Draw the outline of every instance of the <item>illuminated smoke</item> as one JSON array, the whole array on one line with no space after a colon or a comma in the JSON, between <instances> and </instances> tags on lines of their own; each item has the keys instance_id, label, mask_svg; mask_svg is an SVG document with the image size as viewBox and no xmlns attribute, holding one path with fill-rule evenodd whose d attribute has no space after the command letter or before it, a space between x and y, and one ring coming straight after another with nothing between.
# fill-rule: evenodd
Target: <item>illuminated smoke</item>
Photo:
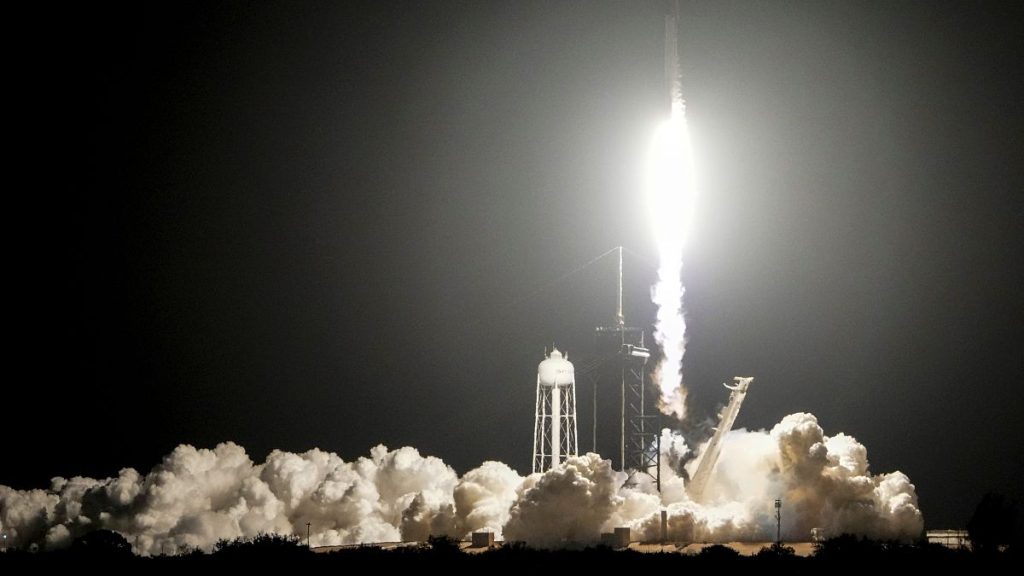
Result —
<instances>
[{"instance_id":1,"label":"illuminated smoke","mask_svg":"<svg viewBox=\"0 0 1024 576\"><path fill-rule=\"evenodd\" d=\"M540 548L595 544L601 532L628 525L640 539L660 538L660 510L669 511L669 538L678 541L774 540L774 499L783 499L783 538L806 542L814 529L824 537L848 533L877 538L911 540L920 534L923 524L913 483L901 472L871 475L865 447L847 434L826 436L813 415L802 413L787 416L769 431L734 430L725 436L718 465L701 503L691 502L684 488L683 466L692 466L691 449L678 433L662 432L662 494L649 485L622 488L625 478L595 453L573 458L548 472L522 477L503 463L487 462L459 478L445 462L408 447L392 450L379 445L366 456L347 463L335 454L316 449L299 454L274 450L262 464L255 464L240 446L228 442L207 450L181 445L145 476L129 468L110 479L55 478L47 490L16 490L0 485L0 529L13 547L59 548L95 529L111 529L124 535L140 554L176 553L191 548L210 550L218 540L268 533L304 536L309 521L313 546L426 539L431 534L465 538L475 530L491 530L501 539L523 541Z\"/></svg>"},{"instance_id":2,"label":"illuminated smoke","mask_svg":"<svg viewBox=\"0 0 1024 576\"><path fill-rule=\"evenodd\" d=\"M681 460L663 450L663 485L662 501L669 513L669 538L689 541L774 540L774 499L782 500L782 537L791 541L809 541L812 531L825 538L847 533L879 539L913 540L921 533L923 522L914 486L902 472L873 475L869 471L866 447L842 432L828 438L812 414L798 413L787 416L769 431L734 430L725 436L716 471L705 493L705 505L690 501L672 464ZM634 517L628 522L642 537L657 538L660 533L660 515L651 513L644 517ZM665 432L661 445L672 444L678 452L679 438ZM697 460L690 460L688 464L691 468Z\"/></svg>"},{"instance_id":3,"label":"illuminated smoke","mask_svg":"<svg viewBox=\"0 0 1024 576\"><path fill-rule=\"evenodd\" d=\"M511 507L518 497L517 491L523 482L523 478L506 464L489 460L477 468L466 473L459 481L454 491L454 495L457 517L457 536L465 538L475 531L489 531L494 533L496 539L503 539L503 528L508 521Z\"/></svg>"},{"instance_id":4,"label":"illuminated smoke","mask_svg":"<svg viewBox=\"0 0 1024 576\"><path fill-rule=\"evenodd\" d=\"M563 463L542 474L535 474L527 480L511 510L509 522L505 527L505 539L522 541L534 547L551 548L590 544L599 541L601 529L622 501L617 492L626 477L612 469L610 460L601 459L597 454L590 453L583 456L570 457Z\"/></svg>"},{"instance_id":5,"label":"illuminated smoke","mask_svg":"<svg viewBox=\"0 0 1024 576\"><path fill-rule=\"evenodd\" d=\"M691 160L691 148L684 107L681 103L673 107L672 117L657 129L651 149L648 176L649 205L659 256L658 280L652 290L652 300L657 306L655 337L663 352L653 376L660 389L660 407L664 413L684 419L686 392L682 377L682 363L685 350L686 325L683 310L684 287L682 283L683 249L690 228L696 194L693 178L693 164Z\"/></svg>"},{"instance_id":6,"label":"illuminated smoke","mask_svg":"<svg viewBox=\"0 0 1024 576\"><path fill-rule=\"evenodd\" d=\"M312 525L312 545L399 541L404 530L420 535L420 523L429 516L428 524L452 508L457 475L438 458L421 456L413 447L390 450L378 445L368 456L347 463L334 454L315 449L301 454L273 451L263 464L255 465L240 446L226 442L211 450L181 445L144 477L132 469L122 470L118 477L99 480L76 477L71 479L55 478L49 490L17 491L0 485L0 527L15 546L37 545L52 549L68 545L73 538L96 529L112 529L126 536L138 554L176 553L189 547L210 550L219 539L251 537L261 533L305 535L307 521Z\"/></svg>"},{"instance_id":7,"label":"illuminated smoke","mask_svg":"<svg viewBox=\"0 0 1024 576\"><path fill-rule=\"evenodd\" d=\"M694 166L678 57L676 21L675 16L668 16L665 23L665 69L670 101L670 117L657 128L648 157L647 181L648 203L659 256L658 279L652 290L652 301L657 307L655 338L661 349L662 355L652 375L660 390L659 408L666 414L673 415L682 420L686 413L686 390L682 376L682 363L685 350L686 327L683 306L684 288L682 283L683 249L691 227L697 193L694 174Z\"/></svg>"},{"instance_id":8,"label":"illuminated smoke","mask_svg":"<svg viewBox=\"0 0 1024 576\"><path fill-rule=\"evenodd\" d=\"M802 413L787 416L770 431L734 430L724 437L721 457L702 504L692 501L687 494L681 466L695 464L682 437L665 429L662 435L662 490L660 496L650 483L623 488L624 476L611 470L608 460L597 466L594 455L569 460L564 467L526 479L506 530L506 537L523 540L532 546L553 547L595 544L599 534L621 526L631 527L634 539L652 541L660 539L660 510L668 511L668 539L678 542L774 541L775 534L774 499L783 500L782 537L791 541L810 541L813 531L824 538L847 533L879 539L914 540L924 527L914 487L902 472L874 475L869 473L866 448L851 437L841 433L827 438L813 415Z\"/></svg>"}]
</instances>

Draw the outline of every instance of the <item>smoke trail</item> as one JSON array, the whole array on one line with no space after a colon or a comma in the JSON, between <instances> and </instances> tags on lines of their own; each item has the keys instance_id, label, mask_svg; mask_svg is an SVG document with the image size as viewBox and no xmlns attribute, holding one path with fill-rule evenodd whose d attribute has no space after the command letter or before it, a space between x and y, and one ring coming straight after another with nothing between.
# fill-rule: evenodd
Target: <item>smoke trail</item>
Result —
<instances>
[{"instance_id":1,"label":"smoke trail","mask_svg":"<svg viewBox=\"0 0 1024 576\"><path fill-rule=\"evenodd\" d=\"M783 499L783 536L791 540L809 540L812 529L827 537L847 533L887 539L914 539L923 527L914 486L903 473L870 474L866 448L847 434L826 435L812 414L790 414L769 431L734 430L724 437L719 463L700 504L690 500L684 487L683 466L692 466L691 449L677 433L662 432L662 494L649 485L622 488L624 477L596 454L575 457L547 472L523 477L503 463L487 462L459 478L445 462L409 447L392 450L377 445L367 456L348 463L333 453L315 449L299 454L274 450L262 464L255 464L238 444L223 443L210 450L181 445L146 475L127 468L111 479L55 478L47 490L16 490L0 485L0 529L14 548L58 549L91 530L108 529L122 533L140 554L176 553L191 548L211 550L217 541L266 533L304 535L309 521L313 546L426 539L429 534L466 538L472 531L485 530L541 548L596 544L601 532L628 525L637 537L656 540L660 534L660 509L669 512L669 535L673 540L719 542L737 540L771 541L774 537L774 498Z\"/></svg>"},{"instance_id":2,"label":"smoke trail","mask_svg":"<svg viewBox=\"0 0 1024 576\"><path fill-rule=\"evenodd\" d=\"M662 412L684 419L686 393L682 378L682 362L685 349L686 324L683 312L684 287L682 283L683 249L692 216L695 192L692 180L692 164L690 160L690 146L684 109L681 105L679 110L673 112L673 117L659 128L652 147L649 186L654 227L659 254L658 280L652 291L652 300L657 306L655 337L662 350L662 355L653 375L660 388Z\"/></svg>"},{"instance_id":3,"label":"smoke trail","mask_svg":"<svg viewBox=\"0 0 1024 576\"><path fill-rule=\"evenodd\" d=\"M684 288L682 283L683 249L690 227L696 195L690 139L682 93L676 43L675 19L669 16L666 20L666 76L670 82L671 116L656 131L649 155L648 178L647 184L652 221L659 254L658 280L652 291L652 301L658 307L655 328L655 338L662 350L662 356L653 374L661 393L660 408L664 413L677 416L681 421L685 416L686 391L682 380L682 362L685 349L686 326L683 311Z\"/></svg>"}]
</instances>

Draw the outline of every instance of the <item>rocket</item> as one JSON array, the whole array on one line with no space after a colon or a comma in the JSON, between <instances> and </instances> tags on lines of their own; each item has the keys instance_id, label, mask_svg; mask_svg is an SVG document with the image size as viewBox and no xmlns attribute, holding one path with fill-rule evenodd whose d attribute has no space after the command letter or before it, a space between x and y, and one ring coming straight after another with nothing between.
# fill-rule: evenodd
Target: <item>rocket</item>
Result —
<instances>
[{"instance_id":1,"label":"rocket","mask_svg":"<svg viewBox=\"0 0 1024 576\"><path fill-rule=\"evenodd\" d=\"M670 109L672 117L679 117L685 113L685 104L682 94L682 81L678 50L678 32L677 23L679 11L679 5L676 1L673 12L665 16L665 74L666 86L669 98Z\"/></svg>"}]
</instances>

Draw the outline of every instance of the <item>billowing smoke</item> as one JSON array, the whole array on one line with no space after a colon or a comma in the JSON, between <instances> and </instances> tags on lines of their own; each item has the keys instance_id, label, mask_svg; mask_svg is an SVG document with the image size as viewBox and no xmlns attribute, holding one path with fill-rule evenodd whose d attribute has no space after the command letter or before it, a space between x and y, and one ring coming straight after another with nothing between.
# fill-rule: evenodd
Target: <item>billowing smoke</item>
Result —
<instances>
[{"instance_id":1,"label":"billowing smoke","mask_svg":"<svg viewBox=\"0 0 1024 576\"><path fill-rule=\"evenodd\" d=\"M565 463L544 473L531 476L523 485L519 497L512 507L508 524L505 528L505 537L511 540L523 541L535 546L550 548L592 543L599 540L602 526L622 502L617 492L624 479L623 474L613 471L610 460L601 459L597 454L568 458Z\"/></svg>"},{"instance_id":2,"label":"billowing smoke","mask_svg":"<svg viewBox=\"0 0 1024 576\"><path fill-rule=\"evenodd\" d=\"M541 548L596 544L601 532L628 525L640 539L660 539L660 510L669 511L669 538L679 541L773 540L775 527L773 500L783 499L783 537L792 540L809 540L812 530L825 537L846 533L889 539L913 539L921 533L922 519L913 485L903 473L870 474L866 448L845 433L827 437L812 414L789 415L769 431L734 430L725 437L717 469L701 504L688 499L682 467L692 465L691 449L680 436L664 431L662 443L662 491L660 496L649 482L623 488L626 476L596 454L574 457L549 472L522 477L504 463L488 462L460 477L440 460L408 447L392 450L379 446L349 463L334 454L316 449L299 454L275 451L256 465L239 445L224 442L211 450L180 445L147 475L127 468L111 479L55 478L47 490L16 490L0 485L0 527L13 546L52 549L68 545L75 537L96 529L110 529L125 535L140 554L175 553L187 548L211 549L218 540L268 533L304 535L310 522L312 546L425 539L429 534L466 538L472 531L485 530Z\"/></svg>"},{"instance_id":3,"label":"billowing smoke","mask_svg":"<svg viewBox=\"0 0 1024 576\"><path fill-rule=\"evenodd\" d=\"M475 527L499 526L507 516L509 496L521 479L503 464L489 463L459 479L453 470L436 457L423 457L413 447L390 450L378 445L369 455L347 463L334 454L316 449L300 454L273 451L262 464L255 465L240 445L225 442L212 450L181 445L145 476L132 469L122 470L116 479L54 478L49 490L18 491L0 485L0 527L15 545L54 548L67 545L74 537L102 527L124 534L140 554L172 553L189 548L210 549L220 539L254 536L263 533L306 535L306 522L311 524L311 544L321 545L395 541L424 538L429 534L455 534L459 524ZM458 498L460 515L453 513Z\"/></svg>"},{"instance_id":4,"label":"billowing smoke","mask_svg":"<svg viewBox=\"0 0 1024 576\"><path fill-rule=\"evenodd\" d=\"M726 435L715 474L704 495L703 503L693 502L686 496L669 453L663 455L663 471L672 470L663 485L663 502L669 514L669 538L690 541L771 540L775 532L774 499L782 500L782 536L790 540L807 540L812 533L826 538L848 533L883 539L911 540L919 536L924 526L914 487L902 472L874 475L869 472L866 448L852 437L841 433L828 438L812 414L798 413L787 416L769 431L735 430ZM660 530L660 517L635 518L631 525L646 537L655 538ZM696 461L691 459L687 465L692 468Z\"/></svg>"},{"instance_id":5,"label":"billowing smoke","mask_svg":"<svg viewBox=\"0 0 1024 576\"><path fill-rule=\"evenodd\" d=\"M655 541L661 538L660 510L668 511L668 539L685 542L772 541L776 533L774 499L783 500L782 535L789 540L807 541L815 534L825 538L847 533L882 539L910 540L919 536L924 526L914 487L906 476L899 472L874 476L869 473L866 448L845 433L827 437L813 415L802 413L787 416L770 431L733 430L725 438L716 471L701 503L692 501L686 492L683 467L695 464L683 437L665 430L662 439L662 490L660 496L649 481L623 488L624 474L612 472L606 460L603 467L594 465L595 454L575 459L537 479L528 478L506 528L506 537L545 547L594 543L599 533L628 525L641 540Z\"/></svg>"},{"instance_id":6,"label":"billowing smoke","mask_svg":"<svg viewBox=\"0 0 1024 576\"><path fill-rule=\"evenodd\" d=\"M459 480L454 493L457 515L457 534L464 537L476 531L489 531L494 533L496 539L501 539L503 528L509 519L511 507L518 498L518 489L523 483L523 478L506 464L489 460L477 468L468 472Z\"/></svg>"}]
</instances>

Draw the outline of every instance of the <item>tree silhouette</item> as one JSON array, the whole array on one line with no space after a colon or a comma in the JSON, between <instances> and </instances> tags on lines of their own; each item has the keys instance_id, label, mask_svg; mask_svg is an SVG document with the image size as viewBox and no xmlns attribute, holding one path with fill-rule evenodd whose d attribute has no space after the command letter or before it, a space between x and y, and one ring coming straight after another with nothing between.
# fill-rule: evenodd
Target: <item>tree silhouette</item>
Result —
<instances>
[{"instance_id":1,"label":"tree silhouette","mask_svg":"<svg viewBox=\"0 0 1024 576\"><path fill-rule=\"evenodd\" d=\"M698 557L705 559L722 560L738 558L741 555L735 549L719 544L714 544L705 547L698 553Z\"/></svg>"},{"instance_id":2,"label":"tree silhouette","mask_svg":"<svg viewBox=\"0 0 1024 576\"><path fill-rule=\"evenodd\" d=\"M294 558L307 556L311 553L298 536L262 533L252 538L238 538L231 540L219 540L214 547L214 556L218 558L252 558L256 557L269 558Z\"/></svg>"},{"instance_id":3,"label":"tree silhouette","mask_svg":"<svg viewBox=\"0 0 1024 576\"><path fill-rule=\"evenodd\" d=\"M79 555L118 557L132 557L131 546L125 537L116 532L104 529L90 532L74 540L71 547L71 553Z\"/></svg>"},{"instance_id":4,"label":"tree silhouette","mask_svg":"<svg viewBox=\"0 0 1024 576\"><path fill-rule=\"evenodd\" d=\"M967 525L968 532L974 551L983 554L990 554L998 551L1000 545L1010 543L1012 536L1016 518L1015 503L1006 499L1002 494L986 493L977 506Z\"/></svg>"}]
</instances>

